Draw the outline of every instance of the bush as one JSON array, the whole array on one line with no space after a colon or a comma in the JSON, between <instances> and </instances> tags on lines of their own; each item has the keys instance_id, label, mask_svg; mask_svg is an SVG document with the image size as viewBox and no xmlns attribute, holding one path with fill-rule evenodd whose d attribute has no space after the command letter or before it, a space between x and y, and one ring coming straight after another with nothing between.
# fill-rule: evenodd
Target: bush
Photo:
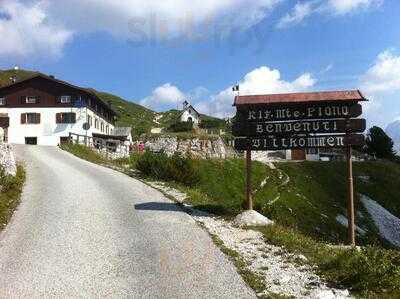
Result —
<instances>
[{"instance_id":1,"label":"bush","mask_svg":"<svg viewBox=\"0 0 400 299\"><path fill-rule=\"evenodd\" d=\"M184 157L179 154L175 154L171 157L169 157L164 153L155 154L151 152L146 152L137 159L136 164L136 168L146 176L159 180L170 181L174 181L189 186L195 185L199 180L199 174L195 167L192 159Z\"/></svg>"},{"instance_id":2,"label":"bush","mask_svg":"<svg viewBox=\"0 0 400 299\"><path fill-rule=\"evenodd\" d=\"M191 122L177 122L173 124L168 128L168 131L173 132L189 132L193 130L193 123Z\"/></svg>"}]
</instances>

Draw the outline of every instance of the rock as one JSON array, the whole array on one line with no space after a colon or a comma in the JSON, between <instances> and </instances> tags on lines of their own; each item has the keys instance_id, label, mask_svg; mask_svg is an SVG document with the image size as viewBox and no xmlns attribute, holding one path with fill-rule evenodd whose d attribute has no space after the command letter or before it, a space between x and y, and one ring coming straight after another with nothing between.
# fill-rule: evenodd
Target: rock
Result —
<instances>
[{"instance_id":1,"label":"rock","mask_svg":"<svg viewBox=\"0 0 400 299\"><path fill-rule=\"evenodd\" d=\"M171 156L175 153L180 153L184 155L190 155L191 157L203 159L210 158L223 158L234 156L234 152L227 146L221 138L211 139L201 139L197 138L187 139L179 139L175 137L164 136L152 139L146 141L145 148L153 152L163 152L169 156Z\"/></svg>"},{"instance_id":2,"label":"rock","mask_svg":"<svg viewBox=\"0 0 400 299\"><path fill-rule=\"evenodd\" d=\"M0 143L0 167L2 167L3 168L6 175L10 175L15 176L17 171L17 168L14 156L12 150L11 146L7 144Z\"/></svg>"},{"instance_id":3,"label":"rock","mask_svg":"<svg viewBox=\"0 0 400 299\"><path fill-rule=\"evenodd\" d=\"M336 297L332 290L320 290L311 296L311 298L316 299L335 299Z\"/></svg>"},{"instance_id":4,"label":"rock","mask_svg":"<svg viewBox=\"0 0 400 299\"><path fill-rule=\"evenodd\" d=\"M234 219L233 224L238 227L255 226L267 226L273 224L274 222L269 219L268 218L253 210L248 210L240 214Z\"/></svg>"}]
</instances>

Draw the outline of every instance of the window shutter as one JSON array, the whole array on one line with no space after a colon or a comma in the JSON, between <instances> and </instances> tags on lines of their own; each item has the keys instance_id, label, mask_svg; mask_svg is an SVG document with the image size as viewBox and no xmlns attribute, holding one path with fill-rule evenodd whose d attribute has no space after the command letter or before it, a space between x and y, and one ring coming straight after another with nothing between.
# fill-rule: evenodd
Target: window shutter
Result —
<instances>
[{"instance_id":1,"label":"window shutter","mask_svg":"<svg viewBox=\"0 0 400 299\"><path fill-rule=\"evenodd\" d=\"M36 98L36 104L40 103L41 98L39 96L37 97ZM39 120L40 118L40 113L39 115Z\"/></svg>"},{"instance_id":2,"label":"window shutter","mask_svg":"<svg viewBox=\"0 0 400 299\"><path fill-rule=\"evenodd\" d=\"M21 124L26 124L26 115L27 114L23 113L21 115Z\"/></svg>"},{"instance_id":3,"label":"window shutter","mask_svg":"<svg viewBox=\"0 0 400 299\"><path fill-rule=\"evenodd\" d=\"M76 113L71 113L71 123L76 123Z\"/></svg>"},{"instance_id":4,"label":"window shutter","mask_svg":"<svg viewBox=\"0 0 400 299\"><path fill-rule=\"evenodd\" d=\"M40 124L41 120L41 114L40 113L36 113L36 124Z\"/></svg>"},{"instance_id":5,"label":"window shutter","mask_svg":"<svg viewBox=\"0 0 400 299\"><path fill-rule=\"evenodd\" d=\"M61 123L61 113L56 113L56 122L57 124Z\"/></svg>"},{"instance_id":6,"label":"window shutter","mask_svg":"<svg viewBox=\"0 0 400 299\"><path fill-rule=\"evenodd\" d=\"M21 96L21 104L25 104L26 102L26 96Z\"/></svg>"}]
</instances>

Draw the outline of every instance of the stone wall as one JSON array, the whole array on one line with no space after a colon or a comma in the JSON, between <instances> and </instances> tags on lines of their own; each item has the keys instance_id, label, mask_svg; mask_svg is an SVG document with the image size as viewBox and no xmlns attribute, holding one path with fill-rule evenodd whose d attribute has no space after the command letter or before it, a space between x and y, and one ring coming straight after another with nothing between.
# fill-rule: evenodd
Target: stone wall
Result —
<instances>
[{"instance_id":1,"label":"stone wall","mask_svg":"<svg viewBox=\"0 0 400 299\"><path fill-rule=\"evenodd\" d=\"M17 171L17 169L15 159L12 151L12 147L8 144L0 143L0 167L4 169L6 175L11 175L15 176Z\"/></svg>"},{"instance_id":2,"label":"stone wall","mask_svg":"<svg viewBox=\"0 0 400 299\"><path fill-rule=\"evenodd\" d=\"M197 138L189 139L179 139L176 137L172 137L164 136L149 140L145 144L145 149L155 152L164 152L170 156L177 152L185 155L189 155L195 158L199 158L203 159L208 158L225 158L234 156L234 151L230 147L226 146L221 138L211 139L201 139Z\"/></svg>"}]
</instances>

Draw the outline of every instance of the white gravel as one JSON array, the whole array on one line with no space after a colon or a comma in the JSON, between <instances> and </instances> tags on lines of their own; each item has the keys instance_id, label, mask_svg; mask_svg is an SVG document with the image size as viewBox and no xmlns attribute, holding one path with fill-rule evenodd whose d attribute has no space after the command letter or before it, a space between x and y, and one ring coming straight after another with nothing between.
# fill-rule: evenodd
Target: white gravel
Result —
<instances>
[{"instance_id":1,"label":"white gravel","mask_svg":"<svg viewBox=\"0 0 400 299\"><path fill-rule=\"evenodd\" d=\"M21 146L16 149L17 158L26 161L27 181L23 192L21 204L7 227L0 235L0 298L254 298L255 294L244 282L233 265L213 243L208 233L199 227L192 218L158 191L121 173L84 161L54 147Z\"/></svg>"},{"instance_id":2,"label":"white gravel","mask_svg":"<svg viewBox=\"0 0 400 299\"><path fill-rule=\"evenodd\" d=\"M378 229L381 236L392 244L396 246L400 247L400 219L388 211L383 207L373 200L367 196L360 194L361 202L362 202L374 221L374 222Z\"/></svg>"},{"instance_id":3,"label":"white gravel","mask_svg":"<svg viewBox=\"0 0 400 299\"><path fill-rule=\"evenodd\" d=\"M268 244L260 232L235 227L233 223L207 213L195 209L186 204L184 206L196 221L201 224L210 234L218 237L226 247L237 252L241 256L248 266L248 269L262 277L267 287L262 293L256 294L259 296L278 294L299 298L331 299L350 298L348 290L340 290L328 287L315 273L311 267L306 265L300 266L294 261L307 261L306 257L299 255L294 255L287 252L284 248ZM180 197L186 196L177 190L174 193L181 193ZM163 184L158 186L163 190Z\"/></svg>"}]
</instances>

